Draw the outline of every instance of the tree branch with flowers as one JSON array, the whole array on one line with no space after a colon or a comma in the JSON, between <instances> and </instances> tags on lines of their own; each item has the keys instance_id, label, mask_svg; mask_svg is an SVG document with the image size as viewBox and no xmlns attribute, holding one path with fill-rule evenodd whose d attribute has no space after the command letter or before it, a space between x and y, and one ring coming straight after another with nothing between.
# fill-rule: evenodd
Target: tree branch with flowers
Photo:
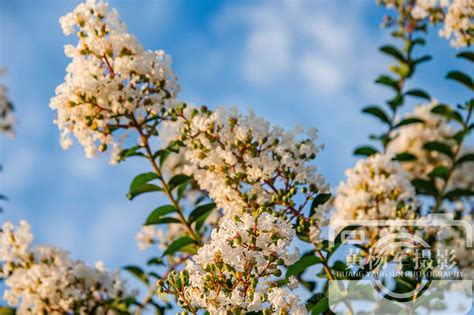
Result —
<instances>
[{"instance_id":1,"label":"tree branch with flowers","mask_svg":"<svg viewBox=\"0 0 474 315\"><path fill-rule=\"evenodd\" d=\"M110 164L125 163L130 159L141 159L150 170L132 179L127 198L133 200L144 194L161 194L167 201L150 212L137 236L138 246L144 250L158 244L145 266L128 265L123 268L144 283L141 297L117 273L108 272L102 264L92 267L71 259L65 251L49 246L33 247L29 224L23 221L18 226L5 222L0 235L1 273L7 287L4 297L10 308L0 311L30 314L139 314L152 308L159 314L180 309L183 313L238 314L330 314L329 287L340 280L361 280L361 276L340 258L343 245L339 235L332 246L325 232L334 222L344 220L412 220L425 218L431 213L448 213L472 225L472 207L474 191L474 152L466 140L472 132L473 97L454 106L437 101L423 88L406 88L419 66L426 66L431 57L428 53L419 54L433 25L441 25L440 35L449 39L457 48L473 44L474 5L469 1L384 0L379 3L395 11L395 16L385 18L384 25L392 30L393 43L382 46L380 51L394 60L387 74L380 75L374 82L390 89L394 93L384 106L370 105L362 110L383 124L384 132L369 136L376 144L359 146L354 153L362 157L346 174L348 178L332 191L313 163L323 146L317 143L317 130L284 129L256 116L254 112L240 113L236 108L195 106L178 98L180 88L171 66L171 58L162 51L147 51L119 19L118 12L102 1L87 0L59 20L65 35L77 34L77 44L65 46L65 54L71 59L64 82L57 87L49 106L55 112L63 149L70 148L74 137L83 147L88 158L110 151ZM404 232L427 239L433 248L449 242L459 250L458 267L467 272L472 271L472 249L462 242L462 232L454 227L447 238L440 238L435 231L406 228ZM361 247L367 257L369 248L382 238L390 228L365 229L369 237ZM473 77L460 70L448 72L447 77L473 92ZM396 278L395 291L408 291L420 285L419 279ZM411 97L429 102L402 116L401 109ZM474 53L466 49L456 55L468 63L473 63ZM1 127L11 103L2 100L0 109ZM358 313L350 302L344 301L347 313ZM385 257L393 261L393 253ZM412 264L406 268L416 270Z\"/></svg>"}]
</instances>

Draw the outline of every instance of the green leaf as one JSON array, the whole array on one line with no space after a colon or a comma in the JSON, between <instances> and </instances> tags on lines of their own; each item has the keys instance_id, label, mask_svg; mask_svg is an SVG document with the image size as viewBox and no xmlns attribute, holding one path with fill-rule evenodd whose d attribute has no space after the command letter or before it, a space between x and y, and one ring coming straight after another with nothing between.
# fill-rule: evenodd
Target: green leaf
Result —
<instances>
[{"instance_id":1,"label":"green leaf","mask_svg":"<svg viewBox=\"0 0 474 315\"><path fill-rule=\"evenodd\" d=\"M147 172L149 173L143 173L138 175L133 179L129 189L129 195L133 195L133 192L139 190L149 182L153 180L158 179L158 177L155 173L151 172Z\"/></svg>"},{"instance_id":2,"label":"green leaf","mask_svg":"<svg viewBox=\"0 0 474 315\"><path fill-rule=\"evenodd\" d=\"M399 122L395 127L397 128L403 126L412 124L417 123L421 123L425 122L421 119L417 118L406 118Z\"/></svg>"},{"instance_id":3,"label":"green leaf","mask_svg":"<svg viewBox=\"0 0 474 315\"><path fill-rule=\"evenodd\" d=\"M311 314L313 315L317 315L322 314L328 310L329 308L329 302L328 297L325 296L319 301L311 311Z\"/></svg>"},{"instance_id":4,"label":"green leaf","mask_svg":"<svg viewBox=\"0 0 474 315\"><path fill-rule=\"evenodd\" d=\"M331 198L331 194L329 193L321 193L316 196L311 205L310 212L310 216L312 216L313 215L316 208L320 205L322 205L326 203Z\"/></svg>"},{"instance_id":5,"label":"green leaf","mask_svg":"<svg viewBox=\"0 0 474 315\"><path fill-rule=\"evenodd\" d=\"M426 42L424 39L419 37L420 38L417 38L413 40L412 41L412 45L417 45L417 44L421 46L424 46Z\"/></svg>"},{"instance_id":6,"label":"green leaf","mask_svg":"<svg viewBox=\"0 0 474 315\"><path fill-rule=\"evenodd\" d=\"M456 163L459 164L460 164L468 162L474 162L474 153L467 153L458 159Z\"/></svg>"},{"instance_id":7,"label":"green leaf","mask_svg":"<svg viewBox=\"0 0 474 315\"><path fill-rule=\"evenodd\" d=\"M404 94L428 100L431 100L431 98L429 94L425 91L420 89L411 89Z\"/></svg>"},{"instance_id":8,"label":"green leaf","mask_svg":"<svg viewBox=\"0 0 474 315\"><path fill-rule=\"evenodd\" d=\"M189 216L188 221L190 224L198 219L203 216L207 217L212 210L216 208L216 204L214 203L211 203L203 205L197 207L191 212Z\"/></svg>"},{"instance_id":9,"label":"green leaf","mask_svg":"<svg viewBox=\"0 0 474 315\"><path fill-rule=\"evenodd\" d=\"M147 261L147 265L163 265L163 260L161 258L155 257L153 258L152 258Z\"/></svg>"},{"instance_id":10,"label":"green leaf","mask_svg":"<svg viewBox=\"0 0 474 315\"><path fill-rule=\"evenodd\" d=\"M469 61L474 62L474 52L470 51L465 51L458 53L456 56L459 58L463 58Z\"/></svg>"},{"instance_id":11,"label":"green leaf","mask_svg":"<svg viewBox=\"0 0 474 315\"><path fill-rule=\"evenodd\" d=\"M12 308L6 307L0 307L0 315L14 315L16 314L16 310Z\"/></svg>"},{"instance_id":12,"label":"green leaf","mask_svg":"<svg viewBox=\"0 0 474 315\"><path fill-rule=\"evenodd\" d=\"M390 107L392 110L396 110L398 107L402 105L404 101L404 97L403 94L399 93L397 93L396 96L391 99L392 100L387 101L387 103Z\"/></svg>"},{"instance_id":13,"label":"green leaf","mask_svg":"<svg viewBox=\"0 0 474 315\"><path fill-rule=\"evenodd\" d=\"M400 90L399 89L398 81L391 77L386 75L381 75L374 81L379 84L388 86L396 90Z\"/></svg>"},{"instance_id":14,"label":"green leaf","mask_svg":"<svg viewBox=\"0 0 474 315\"><path fill-rule=\"evenodd\" d=\"M458 82L464 85L470 89L473 90L474 88L474 83L472 78L468 75L460 71L456 71L458 70L454 71L450 71L447 75L446 78L457 81Z\"/></svg>"},{"instance_id":15,"label":"green leaf","mask_svg":"<svg viewBox=\"0 0 474 315\"><path fill-rule=\"evenodd\" d=\"M432 59L433 58L429 55L424 55L426 56L423 56L414 60L413 59L413 64L416 65L420 64L421 63L426 62Z\"/></svg>"},{"instance_id":16,"label":"green leaf","mask_svg":"<svg viewBox=\"0 0 474 315\"><path fill-rule=\"evenodd\" d=\"M127 195L128 199L133 200L135 197L144 193L156 191L162 191L162 188L152 184L143 184L143 185L133 190L130 190L128 194Z\"/></svg>"},{"instance_id":17,"label":"green leaf","mask_svg":"<svg viewBox=\"0 0 474 315\"><path fill-rule=\"evenodd\" d=\"M400 161L411 161L416 160L416 156L407 152L405 152L403 153L397 154L393 159L393 160Z\"/></svg>"},{"instance_id":18,"label":"green leaf","mask_svg":"<svg viewBox=\"0 0 474 315\"><path fill-rule=\"evenodd\" d=\"M170 213L176 212L176 208L174 206L170 205L164 205L153 210L146 220L145 225L157 224L154 222L156 222L162 217Z\"/></svg>"},{"instance_id":19,"label":"green leaf","mask_svg":"<svg viewBox=\"0 0 474 315\"><path fill-rule=\"evenodd\" d=\"M447 179L447 178L449 174L449 170L447 167L443 166L437 166L430 172L429 176L433 178L438 177L445 179Z\"/></svg>"},{"instance_id":20,"label":"green leaf","mask_svg":"<svg viewBox=\"0 0 474 315\"><path fill-rule=\"evenodd\" d=\"M168 247L164 252L162 255L162 256L171 255L178 251L182 248L190 244L192 244L196 242L191 238L187 236L185 236L176 240L168 246Z\"/></svg>"},{"instance_id":21,"label":"green leaf","mask_svg":"<svg viewBox=\"0 0 474 315\"><path fill-rule=\"evenodd\" d=\"M436 187L434 183L430 180L418 179L414 179L412 182L413 186L417 189L415 190L420 194L435 196L437 196L438 192Z\"/></svg>"},{"instance_id":22,"label":"green leaf","mask_svg":"<svg viewBox=\"0 0 474 315\"><path fill-rule=\"evenodd\" d=\"M140 152L138 152L141 148L141 146L137 145L131 148L122 150L119 155L119 160L122 161L131 156L144 156L144 154Z\"/></svg>"},{"instance_id":23,"label":"green leaf","mask_svg":"<svg viewBox=\"0 0 474 315\"><path fill-rule=\"evenodd\" d=\"M464 122L461 114L458 112L454 110L449 106L444 104L439 104L432 108L431 112L442 116L449 120L455 120L462 124Z\"/></svg>"},{"instance_id":24,"label":"green leaf","mask_svg":"<svg viewBox=\"0 0 474 315\"><path fill-rule=\"evenodd\" d=\"M182 184L190 180L191 178L190 176L182 174L177 174L170 179L168 184L170 189L171 190L172 190Z\"/></svg>"},{"instance_id":25,"label":"green leaf","mask_svg":"<svg viewBox=\"0 0 474 315\"><path fill-rule=\"evenodd\" d=\"M452 190L445 194L444 198L449 199L447 200L453 201L462 197L470 196L474 196L474 191L467 189L457 188L459 189L456 189Z\"/></svg>"},{"instance_id":26,"label":"green leaf","mask_svg":"<svg viewBox=\"0 0 474 315\"><path fill-rule=\"evenodd\" d=\"M160 159L159 161L160 167L162 166L168 157L172 152L173 151L169 150L165 149L167 150L163 150L160 155Z\"/></svg>"},{"instance_id":27,"label":"green leaf","mask_svg":"<svg viewBox=\"0 0 474 315\"><path fill-rule=\"evenodd\" d=\"M308 256L304 256L299 260L292 265L288 267L286 274L286 279L289 279L290 276L297 276L304 272L307 268L316 264L321 263L321 259L315 256L309 255Z\"/></svg>"},{"instance_id":28,"label":"green leaf","mask_svg":"<svg viewBox=\"0 0 474 315\"><path fill-rule=\"evenodd\" d=\"M392 45L387 45L380 47L380 51L393 57L400 61L405 61L405 57L404 57L402 52L399 49Z\"/></svg>"},{"instance_id":29,"label":"green leaf","mask_svg":"<svg viewBox=\"0 0 474 315\"><path fill-rule=\"evenodd\" d=\"M138 279L145 283L147 286L149 283L149 281L147 276L143 270L139 267L134 265L128 265L124 267L123 268L123 269L129 272L133 275Z\"/></svg>"},{"instance_id":30,"label":"green leaf","mask_svg":"<svg viewBox=\"0 0 474 315\"><path fill-rule=\"evenodd\" d=\"M433 141L434 142L429 142L424 144L423 147L426 150L430 151L434 151L442 153L448 156L449 157L453 157L453 153L449 145L448 145L444 143Z\"/></svg>"},{"instance_id":31,"label":"green leaf","mask_svg":"<svg viewBox=\"0 0 474 315\"><path fill-rule=\"evenodd\" d=\"M380 107L374 106L367 106L369 107L365 107L362 111L364 113L366 113L378 118L383 122L390 124L390 120L385 112Z\"/></svg>"},{"instance_id":32,"label":"green leaf","mask_svg":"<svg viewBox=\"0 0 474 315\"><path fill-rule=\"evenodd\" d=\"M152 221L148 221L148 218L144 225L154 225L169 224L173 224L182 223L177 218L167 217L163 217L165 218L160 218Z\"/></svg>"},{"instance_id":33,"label":"green leaf","mask_svg":"<svg viewBox=\"0 0 474 315\"><path fill-rule=\"evenodd\" d=\"M354 155L358 155L369 156L378 153L378 150L370 146L360 146L362 147L357 147L354 151Z\"/></svg>"}]
</instances>

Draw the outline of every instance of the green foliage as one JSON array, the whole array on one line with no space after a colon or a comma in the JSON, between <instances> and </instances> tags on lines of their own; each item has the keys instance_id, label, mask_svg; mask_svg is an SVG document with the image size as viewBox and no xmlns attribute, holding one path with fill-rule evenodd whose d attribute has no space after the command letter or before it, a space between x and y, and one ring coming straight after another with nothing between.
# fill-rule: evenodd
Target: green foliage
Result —
<instances>
[{"instance_id":1,"label":"green foliage","mask_svg":"<svg viewBox=\"0 0 474 315\"><path fill-rule=\"evenodd\" d=\"M146 173L144 173L136 176L133 180L130 186L127 196L130 200L134 199L135 197L144 193L156 191L162 191L162 188L152 184L149 184L150 181L160 178L154 173L150 172Z\"/></svg>"},{"instance_id":2,"label":"green foliage","mask_svg":"<svg viewBox=\"0 0 474 315\"><path fill-rule=\"evenodd\" d=\"M175 207L171 205L164 205L153 210L146 220L145 225L158 224L156 223L161 222L160 219L170 213L173 213L177 211Z\"/></svg>"},{"instance_id":3,"label":"green foliage","mask_svg":"<svg viewBox=\"0 0 474 315\"><path fill-rule=\"evenodd\" d=\"M362 147L358 147L354 150L354 154L356 155L369 156L378 153L378 151L376 148L369 146L360 146Z\"/></svg>"},{"instance_id":4,"label":"green foliage","mask_svg":"<svg viewBox=\"0 0 474 315\"><path fill-rule=\"evenodd\" d=\"M195 241L191 238L187 236L184 236L180 238L171 243L168 247L163 253L162 256L172 255L186 246L191 244L195 244Z\"/></svg>"},{"instance_id":5,"label":"green foliage","mask_svg":"<svg viewBox=\"0 0 474 315\"><path fill-rule=\"evenodd\" d=\"M147 276L145 272L138 266L134 265L128 265L123 267L123 269L127 271L139 280L143 282L144 284L149 285L149 281Z\"/></svg>"},{"instance_id":6,"label":"green foliage","mask_svg":"<svg viewBox=\"0 0 474 315\"><path fill-rule=\"evenodd\" d=\"M319 264L322 262L320 258L316 257L311 254L310 255L306 255L302 257L302 258L292 265L288 267L286 274L286 279L289 279L289 277L294 276L299 276L308 268L314 265Z\"/></svg>"}]
</instances>

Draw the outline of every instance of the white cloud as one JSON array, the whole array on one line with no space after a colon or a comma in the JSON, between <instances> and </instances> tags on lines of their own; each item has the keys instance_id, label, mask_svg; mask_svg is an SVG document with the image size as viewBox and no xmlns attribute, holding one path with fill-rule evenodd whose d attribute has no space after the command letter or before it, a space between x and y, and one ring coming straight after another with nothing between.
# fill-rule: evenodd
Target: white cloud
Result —
<instances>
[{"instance_id":1,"label":"white cloud","mask_svg":"<svg viewBox=\"0 0 474 315\"><path fill-rule=\"evenodd\" d=\"M298 66L300 71L308 86L316 93L321 94L334 93L343 88L345 83L345 78L344 71L338 64L326 59L322 56L314 54L308 54L301 59Z\"/></svg>"},{"instance_id":2,"label":"white cloud","mask_svg":"<svg viewBox=\"0 0 474 315\"><path fill-rule=\"evenodd\" d=\"M243 74L247 80L258 85L262 85L272 81L272 78L280 76L284 74L290 64L290 54L289 50L290 46L288 35L285 30L276 28L267 27L255 30L249 35L246 42L243 59L244 65L244 69Z\"/></svg>"}]
</instances>

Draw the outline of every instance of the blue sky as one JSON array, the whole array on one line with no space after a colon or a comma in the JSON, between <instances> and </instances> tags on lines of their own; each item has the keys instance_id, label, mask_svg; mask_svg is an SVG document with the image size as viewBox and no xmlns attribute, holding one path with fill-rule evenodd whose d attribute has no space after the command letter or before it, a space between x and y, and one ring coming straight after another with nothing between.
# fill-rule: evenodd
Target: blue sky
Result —
<instances>
[{"instance_id":1,"label":"blue sky","mask_svg":"<svg viewBox=\"0 0 474 315\"><path fill-rule=\"evenodd\" d=\"M297 124L317 128L325 148L316 161L319 170L335 188L344 177L345 169L351 167L355 160L351 155L353 147L366 141L367 135L381 127L377 122L363 116L359 110L367 104L382 103L387 95L384 89L373 84L374 77L387 69L390 60L378 53L377 48L389 40L388 31L379 28L385 11L371 0L359 1L328 0L306 1L114 1L109 3L118 9L123 20L147 49L163 49L172 56L174 69L182 87L181 99L199 105L234 105L244 110L251 106L260 116L289 129ZM117 166L108 166L107 157L86 159L79 144L64 152L59 145L57 128L52 122L54 114L47 106L56 86L63 81L68 60L63 53L63 46L76 40L62 35L58 18L73 9L77 2L57 0L35 1L1 0L0 5L0 65L9 72L0 80L8 86L10 97L16 106L19 123L15 140L0 138L0 160L5 170L0 175L0 191L10 197L2 218L16 221L26 218L32 225L36 242L53 244L70 250L73 256L91 262L101 259L112 269L128 263L143 263L150 252L141 253L135 246L135 234L147 214L162 201L157 196L149 195L130 202L125 197L129 183L136 173L148 171L148 164L132 160ZM454 58L456 51L432 31L428 48L433 55L433 61L421 67L411 85L425 88L435 97L445 102L454 102L468 98L466 94L454 84L443 79L448 70L465 66Z\"/></svg>"}]
</instances>

